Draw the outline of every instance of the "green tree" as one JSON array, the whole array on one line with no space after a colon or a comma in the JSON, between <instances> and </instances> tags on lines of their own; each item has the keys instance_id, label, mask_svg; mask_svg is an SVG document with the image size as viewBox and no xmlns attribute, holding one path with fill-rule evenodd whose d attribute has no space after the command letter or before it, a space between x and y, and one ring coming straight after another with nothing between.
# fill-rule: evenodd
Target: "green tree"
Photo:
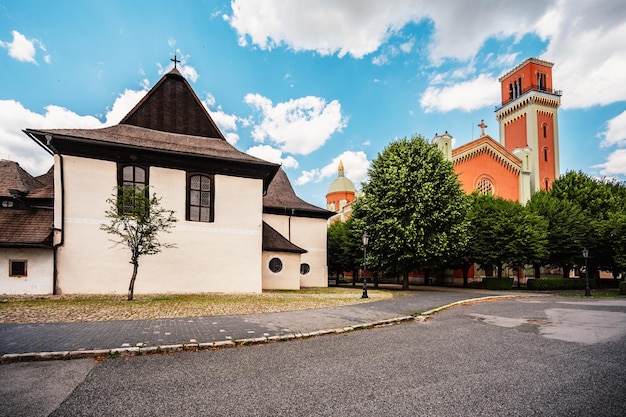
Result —
<instances>
[{"instance_id":1,"label":"green tree","mask_svg":"<svg viewBox=\"0 0 626 417\"><path fill-rule=\"evenodd\" d=\"M160 242L157 235L161 232L168 233L177 220L174 216L174 211L163 209L160 205L160 200L154 193L150 198L148 187L137 186L133 187L117 187L115 193L107 201L109 207L105 212L105 216L110 222L100 225L100 229L112 235L113 246L124 245L131 251L130 263L134 265L128 292L128 300L132 302L134 295L134 287L139 265L139 258L144 255L152 255L161 252L162 248L174 248L174 244Z\"/></svg>"},{"instance_id":2,"label":"green tree","mask_svg":"<svg viewBox=\"0 0 626 417\"><path fill-rule=\"evenodd\" d=\"M353 216L355 229L361 234L366 230L370 236L370 244L368 248L368 262L381 269L399 272L403 277L403 287L408 290L408 275L410 271L435 264L447 259L465 243L466 237L465 212L467 208L467 199L461 188L451 162L447 161L436 145L429 144L420 136L414 136L409 139L405 138L391 143L377 156L369 170L370 181L364 185L364 196L354 202Z\"/></svg>"},{"instance_id":3,"label":"green tree","mask_svg":"<svg viewBox=\"0 0 626 417\"><path fill-rule=\"evenodd\" d=\"M570 271L579 261L586 232L587 222L580 206L569 200L558 199L548 192L543 190L533 194L526 207L532 212L544 218L547 222L547 247L546 256L538 260L535 264L535 278L539 278L540 265L550 265L562 268L564 278L568 277Z\"/></svg>"},{"instance_id":4,"label":"green tree","mask_svg":"<svg viewBox=\"0 0 626 417\"><path fill-rule=\"evenodd\" d=\"M328 265L331 276L336 274L337 284L341 273L342 276L345 271L351 270L352 266L348 246L348 235L349 231L346 223L339 221L335 221L328 228L327 235Z\"/></svg>"},{"instance_id":5,"label":"green tree","mask_svg":"<svg viewBox=\"0 0 626 417\"><path fill-rule=\"evenodd\" d=\"M465 251L468 257L485 269L493 267L497 269L498 277L502 277L502 272L505 265L520 269L525 265L537 262L545 256L547 240L547 225L544 219L528 210L517 202L512 202L490 194L482 195L475 193L471 195L472 203L469 219L469 231L470 239Z\"/></svg>"},{"instance_id":6,"label":"green tree","mask_svg":"<svg viewBox=\"0 0 626 417\"><path fill-rule=\"evenodd\" d=\"M604 179L595 179L584 173L570 171L555 181L552 186L551 194L558 199L572 201L580 207L585 217L584 223L586 232L580 248L585 247L589 250L589 276L595 276L597 286L600 285L598 270L613 270L614 276L619 268L618 258L621 258L617 252L621 250L616 243L622 239L618 232L620 214L624 212L626 205L626 187L623 182ZM583 263L582 255L579 259L579 265Z\"/></svg>"}]
</instances>

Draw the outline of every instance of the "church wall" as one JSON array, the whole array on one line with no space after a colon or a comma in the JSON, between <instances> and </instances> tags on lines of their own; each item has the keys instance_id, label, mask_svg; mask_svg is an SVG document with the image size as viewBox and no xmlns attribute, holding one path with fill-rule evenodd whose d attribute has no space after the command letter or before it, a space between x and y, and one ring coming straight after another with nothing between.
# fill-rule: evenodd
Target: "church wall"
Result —
<instances>
[{"instance_id":1,"label":"church wall","mask_svg":"<svg viewBox=\"0 0 626 417\"><path fill-rule=\"evenodd\" d=\"M505 123L504 130L504 140L503 144L508 150L512 151L517 148L523 148L527 146L527 118L525 114Z\"/></svg>"},{"instance_id":2,"label":"church wall","mask_svg":"<svg viewBox=\"0 0 626 417\"><path fill-rule=\"evenodd\" d=\"M310 272L305 275L300 275L298 271L301 287L327 287L328 283L327 260L327 223L326 219L322 219L268 214L264 214L263 219L272 227L296 245L308 251L301 255L301 263L307 263L310 267Z\"/></svg>"},{"instance_id":3,"label":"church wall","mask_svg":"<svg viewBox=\"0 0 626 417\"><path fill-rule=\"evenodd\" d=\"M354 192L349 192L345 191L343 192L337 192L331 193L326 196L327 206L328 209L334 211L339 211L342 207L341 203L343 199L344 205L353 201L354 199ZM331 209L331 204L333 205Z\"/></svg>"},{"instance_id":4,"label":"church wall","mask_svg":"<svg viewBox=\"0 0 626 417\"><path fill-rule=\"evenodd\" d=\"M263 290L296 290L300 289L300 271L301 255L298 253L278 252L264 251L262 255L262 268ZM282 270L276 273L272 272L269 267L270 260L275 257L281 260L283 266Z\"/></svg>"},{"instance_id":5,"label":"church wall","mask_svg":"<svg viewBox=\"0 0 626 417\"><path fill-rule=\"evenodd\" d=\"M480 179L484 177L488 178L492 183L495 189L494 195L513 201L519 201L520 196L519 183L519 179L515 172L508 169L495 160L488 153L483 153L461 163L455 163L454 168L455 172L459 175L459 179L462 185L463 190L468 194L476 190L477 184Z\"/></svg>"},{"instance_id":6,"label":"church wall","mask_svg":"<svg viewBox=\"0 0 626 417\"><path fill-rule=\"evenodd\" d=\"M160 241L177 244L177 248L165 248L159 254L140 257L135 293L244 292L261 292L261 245L262 181L215 175L215 221L211 223L185 221L186 172L178 170L150 167L149 180L152 191L160 197L162 208L175 210L178 220L172 233L160 234ZM64 293L126 293L132 271L129 250L121 246L113 247L106 232L99 230L99 224L106 222L104 211L109 207L105 200L110 197L117 182L117 165L112 162L65 156L64 161L65 193L65 242L58 252L59 290Z\"/></svg>"},{"instance_id":7,"label":"church wall","mask_svg":"<svg viewBox=\"0 0 626 417\"><path fill-rule=\"evenodd\" d=\"M52 294L53 290L53 254L52 249L36 248L0 248L0 293L13 295L24 294ZM26 276L22 277L17 277L9 276L10 272L9 265L10 260L26 261Z\"/></svg>"}]
</instances>

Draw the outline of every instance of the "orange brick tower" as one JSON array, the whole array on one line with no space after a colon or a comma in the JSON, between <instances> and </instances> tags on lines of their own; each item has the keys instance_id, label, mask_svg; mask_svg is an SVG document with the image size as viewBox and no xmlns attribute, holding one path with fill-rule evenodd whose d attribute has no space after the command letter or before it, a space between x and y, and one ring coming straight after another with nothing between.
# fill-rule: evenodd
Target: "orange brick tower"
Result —
<instances>
[{"instance_id":1,"label":"orange brick tower","mask_svg":"<svg viewBox=\"0 0 626 417\"><path fill-rule=\"evenodd\" d=\"M561 91L553 89L552 74L553 63L533 58L529 58L500 78L501 85L502 103L500 107L496 109L496 118L499 123L501 144L510 151L518 154L520 150L526 150L525 155L526 161L522 161L523 165L527 166L531 193L535 192L541 189L549 189L552 183L559 175L559 146L557 110L561 102Z\"/></svg>"}]
</instances>

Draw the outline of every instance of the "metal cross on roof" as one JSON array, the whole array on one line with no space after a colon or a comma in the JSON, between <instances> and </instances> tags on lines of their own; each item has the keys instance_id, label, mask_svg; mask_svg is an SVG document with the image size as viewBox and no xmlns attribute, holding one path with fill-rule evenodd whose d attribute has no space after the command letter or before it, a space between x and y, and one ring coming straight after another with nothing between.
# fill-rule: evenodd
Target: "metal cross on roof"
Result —
<instances>
[{"instance_id":1,"label":"metal cross on roof","mask_svg":"<svg viewBox=\"0 0 626 417\"><path fill-rule=\"evenodd\" d=\"M485 128L489 127L484 123L484 119L481 119L481 123L477 125L479 126L477 127L481 127L481 137L484 136L485 136Z\"/></svg>"},{"instance_id":2,"label":"metal cross on roof","mask_svg":"<svg viewBox=\"0 0 626 417\"><path fill-rule=\"evenodd\" d=\"M174 62L174 67L176 70L177 66L177 62L178 63L182 62L179 60L177 60L177 56L175 55L173 59L170 59L170 61Z\"/></svg>"}]
</instances>

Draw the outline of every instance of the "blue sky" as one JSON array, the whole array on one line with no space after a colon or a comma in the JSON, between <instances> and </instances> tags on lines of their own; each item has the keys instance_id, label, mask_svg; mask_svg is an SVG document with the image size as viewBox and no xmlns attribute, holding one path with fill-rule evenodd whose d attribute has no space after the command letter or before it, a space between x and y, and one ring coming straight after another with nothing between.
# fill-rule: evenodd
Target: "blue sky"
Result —
<instances>
[{"instance_id":1,"label":"blue sky","mask_svg":"<svg viewBox=\"0 0 626 417\"><path fill-rule=\"evenodd\" d=\"M491 1L345 0L124 1L0 0L0 158L14 160L34 175L44 173L52 164L51 158L20 131L26 128L97 128L117 123L172 65L171 58L177 54L181 70L228 139L239 150L282 164L300 198L324 207L326 189L337 173L338 159L343 159L347 175L357 186L366 179L369 162L393 140L419 133L428 139L447 130L459 146L479 136L481 118L489 125L485 132L498 140L494 108L500 101L498 77L531 56L553 62L554 87L564 91L559 116L561 171L581 170L593 176L626 179L626 4L620 0L579 2L535 0L520 2Z\"/></svg>"}]
</instances>

